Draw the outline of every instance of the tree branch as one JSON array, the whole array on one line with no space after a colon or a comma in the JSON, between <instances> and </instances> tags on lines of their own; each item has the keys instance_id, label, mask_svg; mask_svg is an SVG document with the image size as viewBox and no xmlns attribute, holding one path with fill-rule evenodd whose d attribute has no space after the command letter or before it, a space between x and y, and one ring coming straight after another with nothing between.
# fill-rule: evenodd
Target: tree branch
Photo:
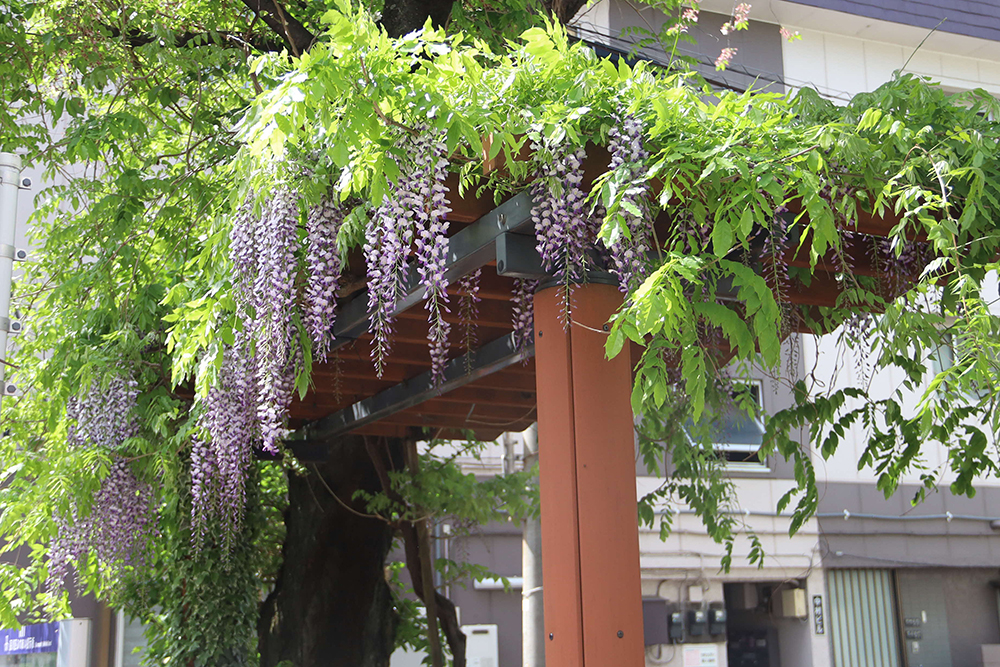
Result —
<instances>
[{"instance_id":1,"label":"tree branch","mask_svg":"<svg viewBox=\"0 0 1000 667\"><path fill-rule=\"evenodd\" d=\"M466 638L460 627L455 606L451 600L435 590L432 604L428 605L422 574L422 555L431 558L428 548L426 555L421 551L418 533L414 523L404 520L397 523L403 538L406 565L415 594L423 601L428 610L436 606L436 615L442 626L453 658L453 667L466 667ZM404 508L408 508L406 501L391 485L385 458L370 436L364 436L365 445L379 479L388 498Z\"/></svg>"},{"instance_id":2,"label":"tree branch","mask_svg":"<svg viewBox=\"0 0 1000 667\"><path fill-rule=\"evenodd\" d=\"M589 0L544 0L544 6L552 17L564 25L567 25L586 4Z\"/></svg>"},{"instance_id":3,"label":"tree branch","mask_svg":"<svg viewBox=\"0 0 1000 667\"><path fill-rule=\"evenodd\" d=\"M432 667L443 667L443 658L438 631L437 619L436 590L433 577L433 569L434 565L432 561L429 534L426 518L413 523L416 532L417 544L420 555L420 570L419 575L425 595L423 597L427 611L428 635L428 644ZM419 472L419 457L416 446L416 440L412 437L406 439L404 443L404 453L407 467L411 475L416 476ZM415 578L419 573L410 572Z\"/></svg>"},{"instance_id":4,"label":"tree branch","mask_svg":"<svg viewBox=\"0 0 1000 667\"><path fill-rule=\"evenodd\" d=\"M454 0L385 0L380 23L391 37L400 37L413 31L421 29L428 18L435 27L440 27L445 25L452 11Z\"/></svg>"},{"instance_id":5,"label":"tree branch","mask_svg":"<svg viewBox=\"0 0 1000 667\"><path fill-rule=\"evenodd\" d=\"M285 40L294 55L298 56L307 51L316 40L316 36L300 22L292 16L274 0L242 0L243 4L253 11L271 30Z\"/></svg>"},{"instance_id":6,"label":"tree branch","mask_svg":"<svg viewBox=\"0 0 1000 667\"><path fill-rule=\"evenodd\" d=\"M166 46L183 47L195 47L207 44L219 44L223 41L231 42L241 47L248 45L261 52L267 52L280 51L285 45L284 41L261 38L253 39L246 36L234 33L213 31L185 31L173 34L172 44ZM162 37L157 36L134 29L123 33L119 28L111 26L103 26L110 38L120 38L129 46L135 48L158 42L164 41Z\"/></svg>"}]
</instances>

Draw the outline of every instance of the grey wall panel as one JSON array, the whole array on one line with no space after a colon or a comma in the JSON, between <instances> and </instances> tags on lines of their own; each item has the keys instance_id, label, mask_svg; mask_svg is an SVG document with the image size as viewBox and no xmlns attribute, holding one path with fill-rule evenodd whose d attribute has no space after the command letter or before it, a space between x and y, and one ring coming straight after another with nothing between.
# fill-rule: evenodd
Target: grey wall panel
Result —
<instances>
[{"instance_id":1,"label":"grey wall panel","mask_svg":"<svg viewBox=\"0 0 1000 667\"><path fill-rule=\"evenodd\" d=\"M782 46L778 26L751 21L749 30L737 32L728 36L722 36L718 29L731 17L702 11L697 22L690 30L690 35L697 40L696 44L679 43L677 50L682 54L694 57L705 63L698 68L707 78L741 90L751 87L760 90L783 91ZM611 37L613 47L626 49L639 38L624 32L628 27L643 26L657 32L664 24L665 14L653 8L631 4L623 0L612 0L609 7L610 35L593 37ZM717 72L712 64L724 47L737 48L737 54L727 71ZM670 56L660 47L651 47L642 53L655 60L665 62Z\"/></svg>"},{"instance_id":2,"label":"grey wall panel","mask_svg":"<svg viewBox=\"0 0 1000 667\"><path fill-rule=\"evenodd\" d=\"M994 41L1000 41L1000 4L995 0L788 0L793 3L838 11L891 22L931 29L937 26L936 30Z\"/></svg>"},{"instance_id":3,"label":"grey wall panel","mask_svg":"<svg viewBox=\"0 0 1000 667\"><path fill-rule=\"evenodd\" d=\"M499 667L515 667L522 664L521 618L521 589L515 589L511 592L474 590L470 584L469 589L452 588L452 600L460 607L461 624L496 624L498 629Z\"/></svg>"},{"instance_id":4,"label":"grey wall panel","mask_svg":"<svg viewBox=\"0 0 1000 667\"><path fill-rule=\"evenodd\" d=\"M465 582L465 587L457 585L451 588L451 598L460 609L461 624L496 624L498 628L499 657L500 667L521 666L522 658L521 625L521 588L516 588L510 592L475 589L472 582ZM520 524L493 523L480 528L473 534L450 540L450 558L484 565L499 576L521 576L522 544Z\"/></svg>"},{"instance_id":5,"label":"grey wall panel","mask_svg":"<svg viewBox=\"0 0 1000 667\"><path fill-rule=\"evenodd\" d=\"M955 667L980 664L982 657L980 646L984 644L1000 644L1000 618L998 614L997 594L994 585L1000 578L997 568L983 569L955 569L941 570L940 575L945 596L947 614L949 625L949 640L952 662Z\"/></svg>"},{"instance_id":6,"label":"grey wall panel","mask_svg":"<svg viewBox=\"0 0 1000 667\"><path fill-rule=\"evenodd\" d=\"M905 486L888 499L872 484L854 483L821 483L819 509L819 527L822 534L824 564L829 567L984 567L1000 565L1000 533L990 528L988 518L1000 515L1000 488L982 487L974 498L957 497L944 490L929 496L926 501L914 507L909 503L916 490L915 486ZM865 514L907 518L894 520L861 518ZM937 519L913 520L920 515L938 515ZM962 516L987 517L978 521L964 520ZM944 516L949 512L956 518L949 522ZM843 519L844 509L850 513L851 519Z\"/></svg>"}]
</instances>

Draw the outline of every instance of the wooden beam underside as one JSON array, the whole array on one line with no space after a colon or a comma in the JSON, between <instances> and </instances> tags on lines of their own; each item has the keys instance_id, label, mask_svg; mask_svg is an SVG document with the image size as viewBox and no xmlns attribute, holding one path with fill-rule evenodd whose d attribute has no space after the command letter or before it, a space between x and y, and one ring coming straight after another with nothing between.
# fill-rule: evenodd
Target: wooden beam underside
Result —
<instances>
[{"instance_id":1,"label":"wooden beam underside","mask_svg":"<svg viewBox=\"0 0 1000 667\"><path fill-rule=\"evenodd\" d=\"M296 429L333 415L430 370L430 360L427 342L428 322L422 299L396 316L394 337L383 375L378 378L371 357L371 335L355 328L354 339L338 341L343 345L325 363L313 366L313 386L304 399L292 402L290 427ZM483 439L492 439L502 432L522 430L535 420L535 381L533 361L529 359L379 419L353 431L377 435L404 435L418 428L423 434L462 437L471 433ZM781 268L767 280L781 301L815 317L818 308L845 307L840 294L857 285L856 279L869 281L868 287L890 300L900 289L887 275L885 268L892 260L880 241L896 223L861 211L845 240L843 253L829 253L812 263L805 248L789 247L777 263ZM512 332L512 305L513 279L498 275L494 260L483 262L474 321L464 320L456 280L451 282L449 309L444 318L451 324L451 359ZM496 204L489 198L477 199L470 193L458 199L456 183L452 183L452 234L459 233L496 211ZM786 268L815 270L808 284L789 276ZM355 278L361 290L341 300L365 299L362 276ZM769 258L760 256L758 270L767 277ZM811 331L802 319L793 322L793 329L803 333ZM657 221L658 232L669 230L670 220ZM364 268L361 261L351 265Z\"/></svg>"}]
</instances>

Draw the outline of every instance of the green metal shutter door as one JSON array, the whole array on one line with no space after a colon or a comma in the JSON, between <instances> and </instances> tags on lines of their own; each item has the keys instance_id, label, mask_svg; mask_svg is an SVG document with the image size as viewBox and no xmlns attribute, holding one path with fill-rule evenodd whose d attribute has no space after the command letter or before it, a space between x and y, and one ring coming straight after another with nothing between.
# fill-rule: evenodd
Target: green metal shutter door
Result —
<instances>
[{"instance_id":1,"label":"green metal shutter door","mask_svg":"<svg viewBox=\"0 0 1000 667\"><path fill-rule=\"evenodd\" d=\"M831 637L833 645L835 667L901 667L898 646L892 578L890 570L853 569L849 570L829 570L827 574L827 587L830 603Z\"/></svg>"}]
</instances>

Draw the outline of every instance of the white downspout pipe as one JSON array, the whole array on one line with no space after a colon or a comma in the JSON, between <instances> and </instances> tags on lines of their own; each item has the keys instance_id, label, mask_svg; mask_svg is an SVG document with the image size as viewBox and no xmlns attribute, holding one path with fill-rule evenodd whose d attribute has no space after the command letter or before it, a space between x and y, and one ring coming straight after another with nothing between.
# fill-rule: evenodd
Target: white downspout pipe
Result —
<instances>
[{"instance_id":1,"label":"white downspout pipe","mask_svg":"<svg viewBox=\"0 0 1000 667\"><path fill-rule=\"evenodd\" d=\"M524 667L545 667L544 617L543 611L541 541L541 526L539 516L525 520L523 528L522 559L522 663ZM524 466L529 469L538 459L537 422L522 433L524 445Z\"/></svg>"},{"instance_id":2,"label":"white downspout pipe","mask_svg":"<svg viewBox=\"0 0 1000 667\"><path fill-rule=\"evenodd\" d=\"M11 329L10 310L10 302L13 266L16 251L14 247L17 216L17 203L22 163L19 156L11 153L0 153L0 361L6 362L8 336ZM13 393L17 390L4 381L6 368L6 363L0 363L0 397Z\"/></svg>"}]
</instances>

